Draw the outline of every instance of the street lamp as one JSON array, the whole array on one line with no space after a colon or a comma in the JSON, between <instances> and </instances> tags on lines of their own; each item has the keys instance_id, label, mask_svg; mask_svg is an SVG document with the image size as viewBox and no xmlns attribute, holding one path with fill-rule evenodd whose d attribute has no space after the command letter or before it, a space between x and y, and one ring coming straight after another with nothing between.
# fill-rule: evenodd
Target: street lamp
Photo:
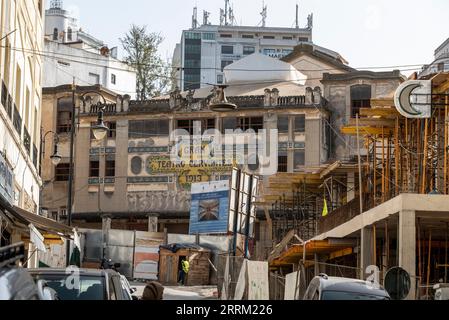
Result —
<instances>
[{"instance_id":1,"label":"street lamp","mask_svg":"<svg viewBox=\"0 0 449 320\"><path fill-rule=\"evenodd\" d=\"M103 140L106 136L109 130L109 128L104 124L103 115L103 108L100 108L100 110L98 113L98 115L97 124L92 127L93 134L96 140Z\"/></svg>"},{"instance_id":2,"label":"street lamp","mask_svg":"<svg viewBox=\"0 0 449 320\"><path fill-rule=\"evenodd\" d=\"M50 157L50 161L51 159L53 165L56 166L61 162L62 158L62 157L59 152L59 136L53 131L49 131L47 132L46 132L42 140L42 148L41 146L42 154L42 159L45 155L45 140L48 134L53 134L54 136L54 151L52 155Z\"/></svg>"},{"instance_id":3,"label":"street lamp","mask_svg":"<svg viewBox=\"0 0 449 320\"><path fill-rule=\"evenodd\" d=\"M227 86L225 85L219 85L214 88L215 93L215 97L214 97L209 105L210 110L216 112L227 112L236 110L238 107L234 104L227 101L226 96L224 91Z\"/></svg>"}]
</instances>

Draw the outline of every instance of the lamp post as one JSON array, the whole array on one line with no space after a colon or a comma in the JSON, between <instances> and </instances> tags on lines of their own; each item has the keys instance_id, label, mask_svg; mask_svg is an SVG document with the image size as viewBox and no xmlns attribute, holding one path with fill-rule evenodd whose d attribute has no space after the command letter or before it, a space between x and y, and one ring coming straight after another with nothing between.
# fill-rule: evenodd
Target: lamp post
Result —
<instances>
[{"instance_id":1,"label":"lamp post","mask_svg":"<svg viewBox=\"0 0 449 320\"><path fill-rule=\"evenodd\" d=\"M53 153L50 157L50 161L51 160L53 165L56 166L61 162L62 158L62 157L59 152L59 138L58 134L53 131L49 131L44 134L42 141L42 142L41 151L42 149L41 156L41 162L45 155L45 144L46 138L49 134L53 134L54 136L54 149Z\"/></svg>"},{"instance_id":2,"label":"lamp post","mask_svg":"<svg viewBox=\"0 0 449 320\"><path fill-rule=\"evenodd\" d=\"M72 209L73 199L74 159L74 147L75 129L76 121L75 123L76 105L75 101L76 89L75 80L74 78L72 88L72 106L71 129L70 148L69 181L68 190L67 213L67 225L70 227L72 224ZM103 138L107 134L108 128L104 125L103 118L103 108L100 108L97 125L93 128L94 134L96 138L100 137L103 133ZM70 239L67 243L66 254L66 265L69 266L70 264ZM100 92L96 91L91 91L83 93L80 97L80 100L84 100L85 95L91 92L96 94L100 96L103 100L104 104L106 104L106 100Z\"/></svg>"}]
</instances>

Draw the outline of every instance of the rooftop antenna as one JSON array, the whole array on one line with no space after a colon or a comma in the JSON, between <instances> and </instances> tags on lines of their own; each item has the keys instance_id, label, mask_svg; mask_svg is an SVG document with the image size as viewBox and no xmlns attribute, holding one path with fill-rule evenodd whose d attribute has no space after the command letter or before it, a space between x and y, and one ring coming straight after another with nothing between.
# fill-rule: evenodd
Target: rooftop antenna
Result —
<instances>
[{"instance_id":1,"label":"rooftop antenna","mask_svg":"<svg viewBox=\"0 0 449 320\"><path fill-rule=\"evenodd\" d=\"M196 5L193 9L192 22L192 29L196 29L198 26L197 13L197 9Z\"/></svg>"},{"instance_id":2,"label":"rooftop antenna","mask_svg":"<svg viewBox=\"0 0 449 320\"><path fill-rule=\"evenodd\" d=\"M229 10L229 16L230 24L233 25L234 25L235 20L234 11L232 7L230 7Z\"/></svg>"},{"instance_id":3,"label":"rooftop antenna","mask_svg":"<svg viewBox=\"0 0 449 320\"><path fill-rule=\"evenodd\" d=\"M223 26L224 24L225 17L225 13L223 9L221 7L220 9L220 26Z\"/></svg>"},{"instance_id":4,"label":"rooftop antenna","mask_svg":"<svg viewBox=\"0 0 449 320\"><path fill-rule=\"evenodd\" d=\"M310 30L314 29L313 28L313 13L312 13L308 15L307 22L307 28Z\"/></svg>"},{"instance_id":5,"label":"rooftop antenna","mask_svg":"<svg viewBox=\"0 0 449 320\"><path fill-rule=\"evenodd\" d=\"M208 12L204 10L203 13L203 25L210 25L209 19L210 15L210 12Z\"/></svg>"},{"instance_id":6,"label":"rooftop antenna","mask_svg":"<svg viewBox=\"0 0 449 320\"><path fill-rule=\"evenodd\" d=\"M228 24L228 19L229 9L228 11L229 5L229 1L231 0L225 0L225 10L224 14L225 12L224 20L225 20L224 22L227 27Z\"/></svg>"},{"instance_id":7,"label":"rooftop antenna","mask_svg":"<svg viewBox=\"0 0 449 320\"><path fill-rule=\"evenodd\" d=\"M296 4L296 21L295 19L296 23L296 29L299 29L299 4Z\"/></svg>"},{"instance_id":8,"label":"rooftop antenna","mask_svg":"<svg viewBox=\"0 0 449 320\"><path fill-rule=\"evenodd\" d=\"M262 27L265 27L266 26L267 12L267 7L264 3L263 1L263 8L261 13L260 13L262 17Z\"/></svg>"}]
</instances>

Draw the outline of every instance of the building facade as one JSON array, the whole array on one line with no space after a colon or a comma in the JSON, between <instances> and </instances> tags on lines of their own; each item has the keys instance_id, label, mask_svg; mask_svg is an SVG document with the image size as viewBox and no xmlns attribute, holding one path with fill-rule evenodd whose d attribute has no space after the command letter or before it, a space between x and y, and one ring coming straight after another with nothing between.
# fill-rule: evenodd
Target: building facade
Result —
<instances>
[{"instance_id":1,"label":"building facade","mask_svg":"<svg viewBox=\"0 0 449 320\"><path fill-rule=\"evenodd\" d=\"M44 78L43 87L50 88L75 82L81 86L89 86L100 85L108 90L112 90L121 94L136 97L136 74L134 69L117 59L117 48L109 49L102 41L83 31L79 25L77 19L71 16L70 12L63 9L63 2L59 0L52 0L49 9L45 11L45 51L51 54L44 56L44 68L46 76Z\"/></svg>"},{"instance_id":2,"label":"building facade","mask_svg":"<svg viewBox=\"0 0 449 320\"><path fill-rule=\"evenodd\" d=\"M0 164L1 168L0 179L2 203L21 208L29 212L37 214L40 202L39 197L41 182L39 175L40 132L42 92L42 75L43 65L42 56L33 52L41 52L43 48L44 23L43 10L44 2L40 0L30 1L18 0L14 1L1 1L0 8L0 76L1 80L0 137ZM13 231L10 227L0 222L0 227L2 242L16 241L21 239L12 235Z\"/></svg>"},{"instance_id":3,"label":"building facade","mask_svg":"<svg viewBox=\"0 0 449 320\"><path fill-rule=\"evenodd\" d=\"M445 72L449 71L449 38L441 44L434 52L434 61L429 65L424 66L422 72L418 76L422 78L439 73L440 72Z\"/></svg>"},{"instance_id":4,"label":"building facade","mask_svg":"<svg viewBox=\"0 0 449 320\"><path fill-rule=\"evenodd\" d=\"M181 91L203 87L213 84L222 84L226 81L223 70L227 66L247 56L257 52L271 57L282 58L291 53L294 47L303 42L312 42L312 26L305 28L291 28L257 27L226 25L203 25L197 28L182 31L181 43L176 46L173 57L174 76Z\"/></svg>"}]
</instances>

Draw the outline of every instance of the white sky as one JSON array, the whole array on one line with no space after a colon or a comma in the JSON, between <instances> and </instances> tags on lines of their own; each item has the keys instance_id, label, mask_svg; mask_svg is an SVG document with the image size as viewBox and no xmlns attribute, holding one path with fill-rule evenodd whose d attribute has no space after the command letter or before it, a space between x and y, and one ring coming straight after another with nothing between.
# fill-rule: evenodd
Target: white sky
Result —
<instances>
[{"instance_id":1,"label":"white sky","mask_svg":"<svg viewBox=\"0 0 449 320\"><path fill-rule=\"evenodd\" d=\"M295 18L295 6L299 1L300 9L300 27L306 26L307 14L314 12L313 43L338 52L349 61L352 68L425 64L432 62L434 50L449 37L449 1L445 0L271 0L265 0L268 10L267 26L280 27L293 27ZM224 0L94 0L64 0L65 9L72 10L80 19L80 24L84 30L104 41L111 47L119 45L118 39L124 35L132 24L147 25L149 30L161 33L165 39L160 49L163 58L171 58L175 45L180 39L182 30L190 28L193 6L198 5L198 20L202 21L203 9L212 13L210 19L213 24L219 24L219 8L224 6ZM262 0L232 0L237 23L245 25L257 25L261 19Z\"/></svg>"}]
</instances>

